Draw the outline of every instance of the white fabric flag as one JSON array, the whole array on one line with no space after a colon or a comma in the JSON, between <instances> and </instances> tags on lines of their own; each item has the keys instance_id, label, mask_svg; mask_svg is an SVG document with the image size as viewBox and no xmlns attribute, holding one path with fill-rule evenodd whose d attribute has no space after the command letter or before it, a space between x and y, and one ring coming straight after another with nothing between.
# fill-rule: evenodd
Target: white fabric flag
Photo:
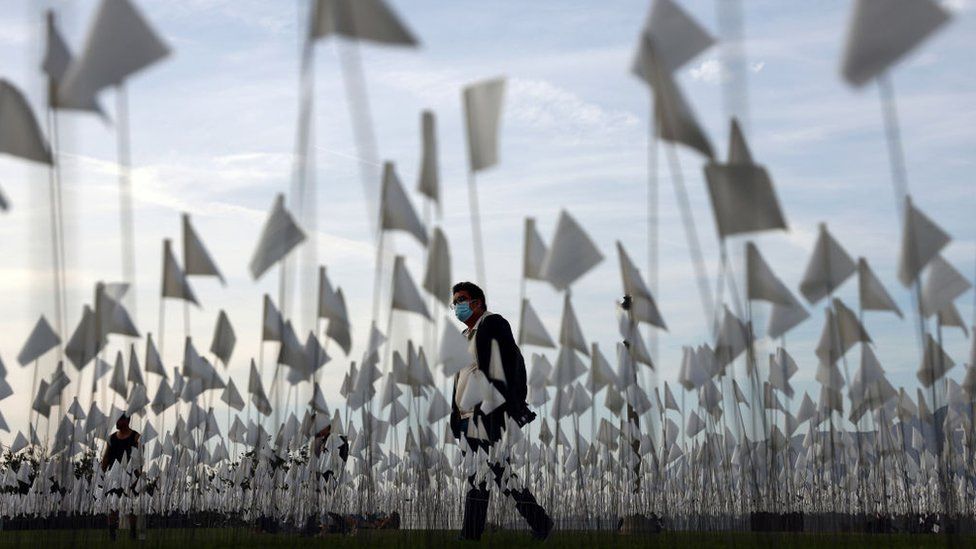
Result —
<instances>
[{"instance_id":1,"label":"white fabric flag","mask_svg":"<svg viewBox=\"0 0 976 549\"><path fill-rule=\"evenodd\" d=\"M220 310L211 345L210 350L214 355L222 361L225 367L228 366L236 343L236 336L225 310Z\"/></svg>"},{"instance_id":2,"label":"white fabric flag","mask_svg":"<svg viewBox=\"0 0 976 549\"><path fill-rule=\"evenodd\" d=\"M858 275L860 307L864 310L887 311L895 312L899 318L903 317L902 313L893 299L868 264L865 258L859 258L857 267L858 271Z\"/></svg>"},{"instance_id":3,"label":"white fabric flag","mask_svg":"<svg viewBox=\"0 0 976 549\"><path fill-rule=\"evenodd\" d=\"M802 281L800 285L800 291L810 303L814 304L835 290L855 272L856 266L852 259L828 231L826 224L822 223L818 227L818 237L814 245L814 251L809 261Z\"/></svg>"},{"instance_id":4,"label":"white fabric flag","mask_svg":"<svg viewBox=\"0 0 976 549\"><path fill-rule=\"evenodd\" d=\"M224 389L221 395L220 400L227 404L230 407L238 411L243 410L245 403L232 379L228 379L227 385Z\"/></svg>"},{"instance_id":5,"label":"white fabric flag","mask_svg":"<svg viewBox=\"0 0 976 549\"><path fill-rule=\"evenodd\" d=\"M641 32L641 38L645 37L652 42L658 54L658 61L665 71L674 72L714 44L715 39L673 0L657 0L653 4L644 27ZM648 60L643 57L647 53L643 47L639 47L632 68L633 73L650 85L653 85L653 78L646 70Z\"/></svg>"},{"instance_id":6,"label":"white fabric flag","mask_svg":"<svg viewBox=\"0 0 976 549\"><path fill-rule=\"evenodd\" d=\"M578 321L568 293L564 294L564 304L559 339L560 345L568 347L589 356L589 346L586 341Z\"/></svg>"},{"instance_id":7,"label":"white fabric flag","mask_svg":"<svg viewBox=\"0 0 976 549\"><path fill-rule=\"evenodd\" d=\"M631 296L631 311L638 322L645 322L667 331L667 327L652 295L641 275L621 243L617 241L617 248L623 285L624 293Z\"/></svg>"},{"instance_id":8,"label":"white fabric flag","mask_svg":"<svg viewBox=\"0 0 976 549\"><path fill-rule=\"evenodd\" d=\"M428 237L426 229L420 220L397 175L392 162L384 162L381 202L381 230L402 230L412 235L424 246L428 246Z\"/></svg>"},{"instance_id":9,"label":"white fabric flag","mask_svg":"<svg viewBox=\"0 0 976 549\"><path fill-rule=\"evenodd\" d=\"M81 107L91 104L93 97L101 90L107 87L120 85L131 75L159 61L169 55L170 49L149 25L143 16L129 0L102 0L88 34L85 44L74 63L70 65L58 90L60 104L66 106Z\"/></svg>"},{"instance_id":10,"label":"white fabric flag","mask_svg":"<svg viewBox=\"0 0 976 549\"><path fill-rule=\"evenodd\" d=\"M555 343L530 303L528 299L523 299L519 325L518 345L533 345L550 348L555 348Z\"/></svg>"},{"instance_id":11,"label":"white fabric flag","mask_svg":"<svg viewBox=\"0 0 976 549\"><path fill-rule=\"evenodd\" d=\"M226 282L199 236L191 224L189 214L183 213L182 218L183 244L184 270L186 275L195 275L216 276L226 286Z\"/></svg>"},{"instance_id":12,"label":"white fabric flag","mask_svg":"<svg viewBox=\"0 0 976 549\"><path fill-rule=\"evenodd\" d=\"M475 83L463 88L463 101L467 133L470 171L475 172L494 166L498 161L498 133L501 117L502 106L506 83L504 78L496 78Z\"/></svg>"},{"instance_id":13,"label":"white fabric flag","mask_svg":"<svg viewBox=\"0 0 976 549\"><path fill-rule=\"evenodd\" d=\"M429 319L431 318L427 307L405 265L405 258L401 255L397 255L394 263L392 289L392 308L409 312L417 313Z\"/></svg>"},{"instance_id":14,"label":"white fabric flag","mask_svg":"<svg viewBox=\"0 0 976 549\"><path fill-rule=\"evenodd\" d=\"M756 164L724 164L709 162L704 169L714 216L719 234L722 238L732 235L788 228L773 185L768 173L764 167Z\"/></svg>"},{"instance_id":15,"label":"white fabric flag","mask_svg":"<svg viewBox=\"0 0 976 549\"><path fill-rule=\"evenodd\" d=\"M351 39L374 42L381 44L413 47L419 44L410 31L383 0L315 0L311 17L310 35L312 39L324 38L334 35L340 35Z\"/></svg>"},{"instance_id":16,"label":"white fabric flag","mask_svg":"<svg viewBox=\"0 0 976 549\"><path fill-rule=\"evenodd\" d=\"M575 281L603 260L603 256L590 237L570 214L563 209L560 215L550 249L548 251L542 265L542 275L547 280L558 290L565 290Z\"/></svg>"},{"instance_id":17,"label":"white fabric flag","mask_svg":"<svg viewBox=\"0 0 976 549\"><path fill-rule=\"evenodd\" d=\"M646 32L641 38L641 52L638 59L643 65L642 73L649 75L654 96L655 122L659 137L664 140L685 145L699 152L707 158L713 158L714 154L710 141L698 122L693 110L689 106L671 72L664 69L657 60L656 46Z\"/></svg>"},{"instance_id":18,"label":"white fabric flag","mask_svg":"<svg viewBox=\"0 0 976 549\"><path fill-rule=\"evenodd\" d=\"M17 359L21 366L26 366L39 358L52 349L59 345L61 339L54 331L44 316L42 315L35 325L18 355Z\"/></svg>"},{"instance_id":19,"label":"white fabric flag","mask_svg":"<svg viewBox=\"0 0 976 549\"><path fill-rule=\"evenodd\" d=\"M885 71L946 23L949 19L949 13L935 0L857 0L853 8L841 69L842 75L849 84L856 86L861 86Z\"/></svg>"},{"instance_id":20,"label":"white fabric flag","mask_svg":"<svg viewBox=\"0 0 976 549\"><path fill-rule=\"evenodd\" d=\"M319 289L318 316L330 320L326 332L327 336L337 342L347 355L351 349L351 336L348 313L344 297L341 288L334 290L328 277L324 266L320 266L319 273Z\"/></svg>"},{"instance_id":21,"label":"white fabric flag","mask_svg":"<svg viewBox=\"0 0 976 549\"><path fill-rule=\"evenodd\" d=\"M949 370L955 366L955 362L949 357L943 349L930 334L926 334L926 344L922 363L917 373L917 378L925 388L929 388L937 381L943 377Z\"/></svg>"},{"instance_id":22,"label":"white fabric flag","mask_svg":"<svg viewBox=\"0 0 976 549\"><path fill-rule=\"evenodd\" d=\"M430 247L429 245L424 279L422 284L424 289L448 307L452 298L451 291L452 286L451 269L451 259L447 239L440 227L434 227Z\"/></svg>"},{"instance_id":23,"label":"white fabric flag","mask_svg":"<svg viewBox=\"0 0 976 549\"><path fill-rule=\"evenodd\" d=\"M180 299L199 305L197 300L182 269L178 264L175 257L172 252L170 239L164 239L163 244L163 265L162 288L161 296Z\"/></svg>"},{"instance_id":24,"label":"white fabric flag","mask_svg":"<svg viewBox=\"0 0 976 549\"><path fill-rule=\"evenodd\" d=\"M747 296L749 300L762 300L780 305L789 306L794 300L792 294L775 274L766 262L753 242L748 242L746 246L747 284Z\"/></svg>"},{"instance_id":25,"label":"white fabric flag","mask_svg":"<svg viewBox=\"0 0 976 549\"><path fill-rule=\"evenodd\" d=\"M435 114L428 110L424 110L421 116L421 130L422 146L420 172L418 179L418 191L432 201L436 203L439 211L441 205L440 198L440 189L438 157Z\"/></svg>"},{"instance_id":26,"label":"white fabric flag","mask_svg":"<svg viewBox=\"0 0 976 549\"><path fill-rule=\"evenodd\" d=\"M940 255L936 255L927 265L927 275L922 286L921 297L921 312L927 318L953 305L954 300L971 288L972 284Z\"/></svg>"},{"instance_id":27,"label":"white fabric flag","mask_svg":"<svg viewBox=\"0 0 976 549\"><path fill-rule=\"evenodd\" d=\"M774 304L770 313L766 331L768 337L775 339L780 337L788 331L801 323L810 316L798 299L792 296L792 302L787 306L783 306Z\"/></svg>"},{"instance_id":28,"label":"white fabric flag","mask_svg":"<svg viewBox=\"0 0 976 549\"><path fill-rule=\"evenodd\" d=\"M257 280L271 267L286 256L293 249L306 239L305 234L285 207L283 194L278 194L263 228L249 266L253 278Z\"/></svg>"},{"instance_id":29,"label":"white fabric flag","mask_svg":"<svg viewBox=\"0 0 976 549\"><path fill-rule=\"evenodd\" d=\"M152 334L148 332L147 336L146 349L145 368L147 372L154 373L161 376L166 380L168 376L158 351L153 341Z\"/></svg>"},{"instance_id":30,"label":"white fabric flag","mask_svg":"<svg viewBox=\"0 0 976 549\"><path fill-rule=\"evenodd\" d=\"M52 164L51 152L38 124L30 105L18 88L5 79L0 79L0 152L21 158L47 164Z\"/></svg>"},{"instance_id":31,"label":"white fabric flag","mask_svg":"<svg viewBox=\"0 0 976 549\"><path fill-rule=\"evenodd\" d=\"M542 274L542 269L543 263L548 252L548 248L537 231L535 218L526 216L524 226L523 253L523 277L527 279L541 280L545 280Z\"/></svg>"},{"instance_id":32,"label":"white fabric flag","mask_svg":"<svg viewBox=\"0 0 976 549\"><path fill-rule=\"evenodd\" d=\"M42 63L42 69L56 89L62 81L69 67L74 61L74 57L57 27L53 11L49 11L47 15L47 38L45 54ZM87 105L61 105L57 93L50 94L49 100L52 107L90 111L105 117L104 112L93 95Z\"/></svg>"},{"instance_id":33,"label":"white fabric flag","mask_svg":"<svg viewBox=\"0 0 976 549\"><path fill-rule=\"evenodd\" d=\"M898 278L904 286L908 287L913 283L930 260L938 255L951 239L941 228L913 205L910 197L906 197L901 252L899 262Z\"/></svg>"}]
</instances>

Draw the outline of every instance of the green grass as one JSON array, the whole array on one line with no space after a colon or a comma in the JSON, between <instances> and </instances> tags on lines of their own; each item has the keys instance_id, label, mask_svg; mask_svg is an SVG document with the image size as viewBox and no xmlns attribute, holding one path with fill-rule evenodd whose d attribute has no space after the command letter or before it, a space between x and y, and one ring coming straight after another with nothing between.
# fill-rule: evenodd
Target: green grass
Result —
<instances>
[{"instance_id":1,"label":"green grass","mask_svg":"<svg viewBox=\"0 0 976 549\"><path fill-rule=\"evenodd\" d=\"M354 535L329 535L313 538L289 534L263 534L244 529L199 528L195 529L164 529L150 530L146 541L130 541L126 531L120 531L118 542L111 544L106 530L45 530L0 532L0 547L18 547L47 549L108 546L117 547L200 549L220 548L351 547L392 548L457 546L455 531L362 531ZM732 547L769 549L827 547L834 549L872 547L898 548L933 547L976 547L976 537L952 537L933 535L840 534L785 534L709 532L667 532L660 534L628 535L606 532L576 532L562 531L554 533L544 547L562 548L633 547ZM479 546L509 549L541 546L525 532L503 532L485 534L480 544L466 543L461 546Z\"/></svg>"}]
</instances>

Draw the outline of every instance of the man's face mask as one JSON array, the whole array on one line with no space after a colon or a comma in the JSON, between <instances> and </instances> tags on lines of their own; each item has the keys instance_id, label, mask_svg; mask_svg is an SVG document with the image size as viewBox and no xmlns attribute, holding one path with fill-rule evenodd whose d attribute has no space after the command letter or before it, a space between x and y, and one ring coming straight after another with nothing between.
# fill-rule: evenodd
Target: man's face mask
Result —
<instances>
[{"instance_id":1,"label":"man's face mask","mask_svg":"<svg viewBox=\"0 0 976 549\"><path fill-rule=\"evenodd\" d=\"M454 312L457 319L462 322L466 322L470 318L473 313L470 305L470 301L466 300L455 303L454 308Z\"/></svg>"}]
</instances>

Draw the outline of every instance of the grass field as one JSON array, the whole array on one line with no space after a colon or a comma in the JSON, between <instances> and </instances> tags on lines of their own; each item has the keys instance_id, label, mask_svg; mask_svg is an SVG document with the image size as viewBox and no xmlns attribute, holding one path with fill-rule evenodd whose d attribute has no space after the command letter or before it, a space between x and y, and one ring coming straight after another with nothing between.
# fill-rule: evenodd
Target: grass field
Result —
<instances>
[{"instance_id":1,"label":"grass field","mask_svg":"<svg viewBox=\"0 0 976 549\"><path fill-rule=\"evenodd\" d=\"M887 547L896 548L935 547L976 547L976 537L953 537L933 535L840 534L777 534L705 532L668 532L650 535L623 535L607 532L556 532L544 545L534 541L525 532L498 532L485 535L481 542L460 544L455 541L457 533L452 531L362 531L352 536L332 535L312 538L289 534L262 534L243 529L167 529L149 530L146 541L131 541L125 531L120 531L118 541L112 544L105 530L82 530L12 531L0 532L0 547L42 548L46 549L107 546L120 547L200 549L219 548L350 547L393 548L424 547L441 547L451 545L496 547L510 549L521 547L585 548L615 547L732 547L772 549L826 547L835 548Z\"/></svg>"}]
</instances>

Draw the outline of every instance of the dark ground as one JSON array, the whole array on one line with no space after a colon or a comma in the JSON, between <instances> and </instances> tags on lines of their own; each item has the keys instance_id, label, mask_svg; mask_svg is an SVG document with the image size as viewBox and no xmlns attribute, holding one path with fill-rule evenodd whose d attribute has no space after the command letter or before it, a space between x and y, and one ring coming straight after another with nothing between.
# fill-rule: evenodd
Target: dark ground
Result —
<instances>
[{"instance_id":1,"label":"dark ground","mask_svg":"<svg viewBox=\"0 0 976 549\"><path fill-rule=\"evenodd\" d=\"M405 548L410 547L481 546L511 549L522 547L576 548L616 547L733 547L770 549L819 547L842 548L880 547L891 548L939 547L976 548L976 537L959 536L879 534L803 534L704 532L666 532L658 534L621 535L615 532L582 532L558 531L544 544L533 541L527 532L497 532L485 535L480 543L458 543L455 531L412 531L408 530L362 531L353 535L326 535L318 537L304 537L293 534L263 534L242 528L150 529L146 541L131 541L126 530L119 531L118 541L111 543L106 530L60 530L0 531L0 547L16 547L49 549L84 547L120 547L201 549L216 548L350 547Z\"/></svg>"}]
</instances>

